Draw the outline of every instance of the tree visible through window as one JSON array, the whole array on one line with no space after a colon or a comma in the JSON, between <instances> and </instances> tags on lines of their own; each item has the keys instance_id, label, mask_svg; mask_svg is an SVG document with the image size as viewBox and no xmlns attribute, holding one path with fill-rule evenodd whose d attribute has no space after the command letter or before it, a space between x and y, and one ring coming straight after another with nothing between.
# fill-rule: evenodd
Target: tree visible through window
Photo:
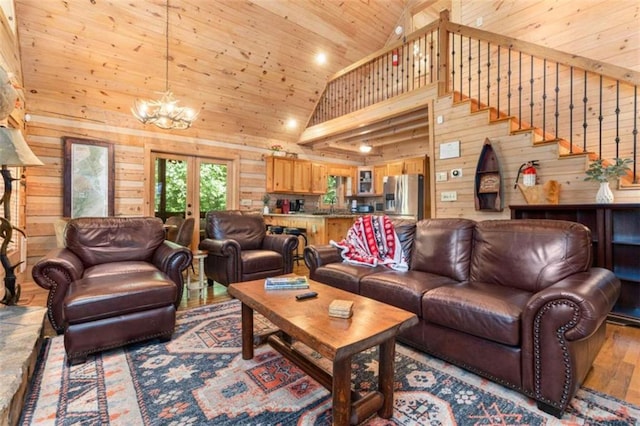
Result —
<instances>
[{"instance_id":1,"label":"tree visible through window","mask_svg":"<svg viewBox=\"0 0 640 426\"><path fill-rule=\"evenodd\" d=\"M183 216L186 204L187 166L187 161L158 158L155 165L156 192L155 197L155 213L164 220L166 217L178 215ZM227 164L203 163L200 168L200 211L204 213L211 210L226 210L227 194Z\"/></svg>"}]
</instances>

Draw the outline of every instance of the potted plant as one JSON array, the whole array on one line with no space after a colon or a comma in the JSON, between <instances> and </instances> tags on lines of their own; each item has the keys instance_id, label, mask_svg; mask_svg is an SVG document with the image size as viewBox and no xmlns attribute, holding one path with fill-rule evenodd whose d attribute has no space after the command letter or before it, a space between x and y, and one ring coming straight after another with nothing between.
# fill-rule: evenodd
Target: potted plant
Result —
<instances>
[{"instance_id":1,"label":"potted plant","mask_svg":"<svg viewBox=\"0 0 640 426\"><path fill-rule=\"evenodd\" d=\"M270 199L270 195L267 193L265 193L263 197L263 206L264 204L263 210L263 214L269 214L269 206L268 206Z\"/></svg>"},{"instance_id":2,"label":"potted plant","mask_svg":"<svg viewBox=\"0 0 640 426\"><path fill-rule=\"evenodd\" d=\"M630 159L615 158L613 164L607 164L602 158L591 162L586 172L587 177L583 180L588 181L594 181L600 183L600 187L596 195L596 203L612 203L614 199L613 194L609 186L609 182L613 180L617 180L626 174L630 169L629 165L633 162Z\"/></svg>"}]
</instances>

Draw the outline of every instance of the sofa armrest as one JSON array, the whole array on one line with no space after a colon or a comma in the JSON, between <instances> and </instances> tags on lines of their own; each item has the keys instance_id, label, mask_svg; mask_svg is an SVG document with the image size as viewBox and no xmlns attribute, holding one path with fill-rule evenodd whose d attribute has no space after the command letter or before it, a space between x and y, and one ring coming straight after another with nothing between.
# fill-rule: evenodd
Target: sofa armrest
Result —
<instances>
[{"instance_id":1,"label":"sofa armrest","mask_svg":"<svg viewBox=\"0 0 640 426\"><path fill-rule=\"evenodd\" d=\"M237 241L230 239L225 239L221 240L215 239L205 239L199 243L199 249L208 251L208 256L204 259L205 273L208 279L218 281L225 284L233 282L238 282L242 276L242 264L240 256L241 248Z\"/></svg>"},{"instance_id":2,"label":"sofa armrest","mask_svg":"<svg viewBox=\"0 0 640 426\"><path fill-rule=\"evenodd\" d=\"M170 241L166 240L154 251L152 262L158 269L162 271L175 283L178 288L178 296L176 302L177 307L182 297L183 283L183 271L191 264L192 258L192 253L190 249Z\"/></svg>"},{"instance_id":3,"label":"sofa armrest","mask_svg":"<svg viewBox=\"0 0 640 426\"><path fill-rule=\"evenodd\" d=\"M328 244L326 245L312 245L305 247L304 254L304 260L306 265L312 272L319 267L331 263L338 263L343 261L340 249Z\"/></svg>"},{"instance_id":4,"label":"sofa armrest","mask_svg":"<svg viewBox=\"0 0 640 426\"><path fill-rule=\"evenodd\" d=\"M544 401L562 413L584 379L605 339L603 324L620 294L621 283L611 271L601 268L592 268L587 271L574 274L533 295L525 308L522 318L522 358L525 381L529 377L530 383L525 383L525 387L532 390L537 401Z\"/></svg>"},{"instance_id":5,"label":"sofa armrest","mask_svg":"<svg viewBox=\"0 0 640 426\"><path fill-rule=\"evenodd\" d=\"M48 310L48 316L52 326L58 333L62 333L64 324L62 308L70 283L81 278L84 272L84 266L82 262L73 252L66 248L57 248L47 253L44 257L35 264L32 269L32 276L36 284L49 291L47 304Z\"/></svg>"},{"instance_id":6,"label":"sofa armrest","mask_svg":"<svg viewBox=\"0 0 640 426\"><path fill-rule=\"evenodd\" d=\"M535 294L529 301L523 315L523 324L530 324L551 319L551 317L563 317L565 322L564 337L570 341L579 340L589 336L597 330L612 309L619 296L621 287L620 282L611 271L603 268L592 268L588 271L574 274ZM560 301L564 306L558 305Z\"/></svg>"},{"instance_id":7,"label":"sofa armrest","mask_svg":"<svg viewBox=\"0 0 640 426\"><path fill-rule=\"evenodd\" d=\"M262 248L265 250L270 250L278 252L283 256L284 266L284 273L287 274L293 272L294 251L297 249L299 242L298 238L292 235L278 234L268 234L264 237Z\"/></svg>"}]
</instances>

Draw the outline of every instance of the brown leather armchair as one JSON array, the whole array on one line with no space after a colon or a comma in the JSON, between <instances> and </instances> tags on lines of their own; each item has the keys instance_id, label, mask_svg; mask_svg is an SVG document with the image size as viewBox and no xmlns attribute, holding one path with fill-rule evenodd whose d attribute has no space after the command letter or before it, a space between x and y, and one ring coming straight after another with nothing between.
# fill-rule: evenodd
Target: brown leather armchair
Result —
<instances>
[{"instance_id":1,"label":"brown leather armchair","mask_svg":"<svg viewBox=\"0 0 640 426\"><path fill-rule=\"evenodd\" d=\"M200 242L199 249L208 251L208 255L205 261L205 272L209 285L215 281L227 286L232 283L259 279L293 272L293 253L297 247L298 240L295 236L267 234L264 219L260 214L237 211L211 211L206 214L206 223L205 228L206 238Z\"/></svg>"},{"instance_id":2,"label":"brown leather armchair","mask_svg":"<svg viewBox=\"0 0 640 426\"><path fill-rule=\"evenodd\" d=\"M52 250L33 267L32 273L35 283L49 291L47 304L49 321L58 333L63 333L68 362L72 364L83 362L88 354L151 338L170 339L175 326L175 313L182 296L183 284L183 271L191 263L192 255L190 250L165 239L162 221L158 218L144 217L131 218L119 217L103 218L84 218L72 219L67 225L65 231L65 247Z\"/></svg>"}]
</instances>

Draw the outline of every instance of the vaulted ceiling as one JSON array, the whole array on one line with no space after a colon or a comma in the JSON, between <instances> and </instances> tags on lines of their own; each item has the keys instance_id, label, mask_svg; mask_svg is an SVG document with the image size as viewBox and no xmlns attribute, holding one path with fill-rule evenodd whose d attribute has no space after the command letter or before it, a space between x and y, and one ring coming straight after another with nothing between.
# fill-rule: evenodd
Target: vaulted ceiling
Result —
<instances>
[{"instance_id":1,"label":"vaulted ceiling","mask_svg":"<svg viewBox=\"0 0 640 426\"><path fill-rule=\"evenodd\" d=\"M408 9L426 1L412 0L169 0L169 86L183 105L201 110L197 123L180 134L199 138L269 145L273 141L296 142L330 76L385 45ZM165 90L166 4L164 0L73 0L15 0L23 77L29 113L139 129L158 131L151 125L144 126L132 117L130 108L136 98L155 99ZM318 52L326 52L327 63L322 66L316 64L315 57ZM292 131L285 126L290 118L298 121L298 127Z\"/></svg>"}]
</instances>

